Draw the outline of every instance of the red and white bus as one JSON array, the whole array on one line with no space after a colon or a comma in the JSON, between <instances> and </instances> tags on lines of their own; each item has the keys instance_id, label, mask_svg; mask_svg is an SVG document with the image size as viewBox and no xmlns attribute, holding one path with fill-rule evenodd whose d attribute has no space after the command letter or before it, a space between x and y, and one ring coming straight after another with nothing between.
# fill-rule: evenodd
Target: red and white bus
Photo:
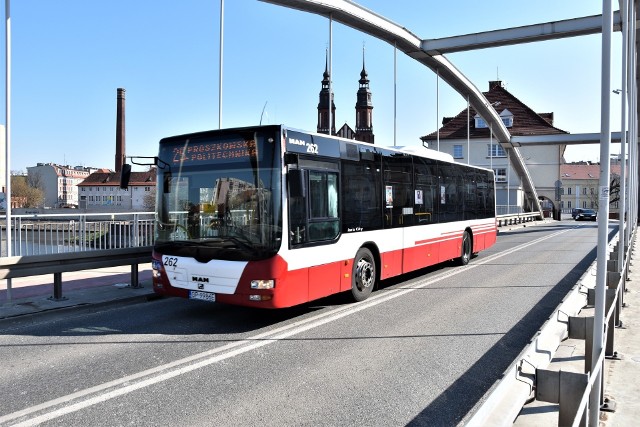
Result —
<instances>
[{"instance_id":1,"label":"red and white bus","mask_svg":"<svg viewBox=\"0 0 640 427\"><path fill-rule=\"evenodd\" d=\"M449 260L467 264L473 254L493 245L496 240L495 200L493 171L455 163L451 156L421 147L387 148L326 135L307 133L282 126L260 126L203 132L161 139L158 159L157 228L152 260L154 291L159 294L254 307L273 308L289 307L341 292L350 292L356 302L366 299L379 281Z\"/></svg>"}]
</instances>

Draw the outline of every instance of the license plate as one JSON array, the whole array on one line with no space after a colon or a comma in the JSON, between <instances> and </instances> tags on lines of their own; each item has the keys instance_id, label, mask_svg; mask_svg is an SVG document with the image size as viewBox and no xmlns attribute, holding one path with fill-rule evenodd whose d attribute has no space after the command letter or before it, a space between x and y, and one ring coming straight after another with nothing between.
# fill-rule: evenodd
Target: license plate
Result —
<instances>
[{"instance_id":1,"label":"license plate","mask_svg":"<svg viewBox=\"0 0 640 427\"><path fill-rule=\"evenodd\" d=\"M191 290L189 293L189 298L192 299L202 300L211 302L215 302L215 293Z\"/></svg>"}]
</instances>

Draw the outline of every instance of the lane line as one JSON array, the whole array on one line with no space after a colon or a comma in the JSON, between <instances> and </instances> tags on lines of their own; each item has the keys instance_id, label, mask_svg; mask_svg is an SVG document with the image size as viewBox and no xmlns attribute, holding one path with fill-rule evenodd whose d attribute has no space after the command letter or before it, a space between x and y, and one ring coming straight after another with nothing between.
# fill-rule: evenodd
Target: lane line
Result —
<instances>
[{"instance_id":1,"label":"lane line","mask_svg":"<svg viewBox=\"0 0 640 427\"><path fill-rule=\"evenodd\" d=\"M303 320L229 344L115 380L29 407L0 417L0 424L17 420L60 405L69 404L61 408L54 409L13 425L22 427L33 426L89 407L132 392L231 358L304 332L396 298L475 268L557 236L576 229L572 228L560 231L517 246L506 251L492 255L479 262L447 271L430 278L417 281L412 287L381 293L357 304L336 308Z\"/></svg>"}]
</instances>

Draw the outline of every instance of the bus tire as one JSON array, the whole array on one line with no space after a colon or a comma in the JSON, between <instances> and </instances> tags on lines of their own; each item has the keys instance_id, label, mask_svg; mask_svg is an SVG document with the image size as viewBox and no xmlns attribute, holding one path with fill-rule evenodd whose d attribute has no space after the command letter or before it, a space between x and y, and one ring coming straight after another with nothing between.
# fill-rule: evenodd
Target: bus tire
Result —
<instances>
[{"instance_id":1,"label":"bus tire","mask_svg":"<svg viewBox=\"0 0 640 427\"><path fill-rule=\"evenodd\" d=\"M355 257L352 272L352 288L351 290L353 299L357 302L367 299L371 294L377 279L376 262L372 252L368 249L363 247L359 249Z\"/></svg>"},{"instance_id":2,"label":"bus tire","mask_svg":"<svg viewBox=\"0 0 640 427\"><path fill-rule=\"evenodd\" d=\"M462 266L467 265L471 258L473 245L472 238L469 232L465 230L462 237L461 254L460 258L458 260L458 264Z\"/></svg>"}]
</instances>

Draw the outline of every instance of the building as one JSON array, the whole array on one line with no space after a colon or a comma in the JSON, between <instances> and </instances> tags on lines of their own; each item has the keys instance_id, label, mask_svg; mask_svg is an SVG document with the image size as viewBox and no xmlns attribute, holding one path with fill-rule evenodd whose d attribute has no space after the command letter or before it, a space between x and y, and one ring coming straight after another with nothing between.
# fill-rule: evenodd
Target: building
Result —
<instances>
[{"instance_id":1,"label":"building","mask_svg":"<svg viewBox=\"0 0 640 427\"><path fill-rule=\"evenodd\" d=\"M80 197L79 202L80 208L99 211L152 211L155 205L156 185L156 169L151 169L145 172L132 172L128 188L120 189L120 172L114 172L106 169L102 169L88 176L82 183L78 184Z\"/></svg>"},{"instance_id":2,"label":"building","mask_svg":"<svg viewBox=\"0 0 640 427\"><path fill-rule=\"evenodd\" d=\"M97 168L78 166L72 167L68 165L63 166L52 163L38 163L33 167L27 167L27 173L29 181L35 184L44 191L44 208L78 207L79 201L78 189L77 185L87 178Z\"/></svg>"},{"instance_id":3,"label":"building","mask_svg":"<svg viewBox=\"0 0 640 427\"><path fill-rule=\"evenodd\" d=\"M585 208L597 210L599 207L598 202L600 170L600 163L578 162L576 163L568 163L561 165L560 209L565 213L570 213L573 208ZM611 161L610 167L611 181L615 182L610 187L610 204L609 208L611 217L617 217L619 212L619 204L618 200L619 194L619 180L621 172L621 166L619 160L616 159Z\"/></svg>"},{"instance_id":4,"label":"building","mask_svg":"<svg viewBox=\"0 0 640 427\"><path fill-rule=\"evenodd\" d=\"M319 96L318 111L318 118L317 133L336 135L348 139L352 139L373 144L374 140L372 113L373 108L372 99L372 94L370 89L368 75L366 71L364 59L364 49L363 51L363 67L360 74L359 87L357 93L357 99L355 107L356 119L355 132L346 122L336 133L335 122L335 112L334 95L330 88L330 75L326 64L323 75L322 86ZM329 119L331 113L331 127L329 124ZM329 105L331 105L331 112L329 112Z\"/></svg>"},{"instance_id":5,"label":"building","mask_svg":"<svg viewBox=\"0 0 640 427\"><path fill-rule=\"evenodd\" d=\"M521 181L512 169L506 152L494 137L486 120L471 107L460 112L457 116L443 119L442 126L439 130L421 138L430 148L452 154L456 161L492 169L495 173L496 187L496 202L498 206L498 214L503 214L529 210ZM501 81L489 81L489 91L484 94L513 136L530 136L568 133L553 126L553 113L536 113L504 88ZM519 150L530 174L542 203L543 209L558 215L560 198L558 193L560 170L566 145L534 145L520 147Z\"/></svg>"}]
</instances>

